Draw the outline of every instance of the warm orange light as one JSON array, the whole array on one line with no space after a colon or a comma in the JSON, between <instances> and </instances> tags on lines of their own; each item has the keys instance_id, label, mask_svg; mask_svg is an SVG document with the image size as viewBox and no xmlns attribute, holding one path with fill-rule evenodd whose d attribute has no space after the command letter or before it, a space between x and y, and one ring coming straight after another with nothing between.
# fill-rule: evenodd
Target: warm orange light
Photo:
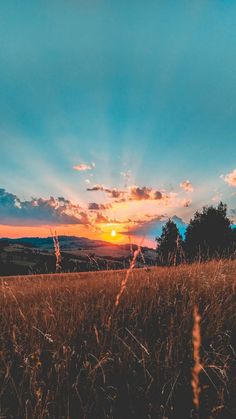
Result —
<instances>
[{"instance_id":1,"label":"warm orange light","mask_svg":"<svg viewBox=\"0 0 236 419\"><path fill-rule=\"evenodd\" d=\"M116 237L117 233L114 229L111 231L111 237L114 237L112 238Z\"/></svg>"}]
</instances>

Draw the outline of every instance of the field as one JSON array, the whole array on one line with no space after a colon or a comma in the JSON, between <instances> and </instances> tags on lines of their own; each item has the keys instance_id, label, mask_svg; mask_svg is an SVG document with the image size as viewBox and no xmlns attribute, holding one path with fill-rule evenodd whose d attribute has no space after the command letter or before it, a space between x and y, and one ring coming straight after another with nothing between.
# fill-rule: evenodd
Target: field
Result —
<instances>
[{"instance_id":1,"label":"field","mask_svg":"<svg viewBox=\"0 0 236 419\"><path fill-rule=\"evenodd\" d=\"M155 268L132 270L126 288L116 308L115 301L126 272L120 271L1 278L0 311L0 418L120 418L124 419L139 418L236 418L236 262L217 261L204 264L189 265L170 268ZM194 306L199 310L201 335L200 407L198 411L193 403L192 378L194 365L193 344Z\"/></svg>"}]
</instances>

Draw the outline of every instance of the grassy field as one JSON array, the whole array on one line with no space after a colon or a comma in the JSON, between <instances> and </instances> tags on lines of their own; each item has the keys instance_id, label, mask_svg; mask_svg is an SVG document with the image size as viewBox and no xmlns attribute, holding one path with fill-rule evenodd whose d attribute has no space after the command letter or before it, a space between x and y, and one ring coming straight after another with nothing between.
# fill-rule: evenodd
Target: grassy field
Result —
<instances>
[{"instance_id":1,"label":"grassy field","mask_svg":"<svg viewBox=\"0 0 236 419\"><path fill-rule=\"evenodd\" d=\"M116 308L115 301L126 272L119 271L8 278L1 278L0 311L0 418L134 418L236 418L236 262L219 261L206 264L182 266L174 268L152 268L132 271L126 288ZM194 405L191 381L194 364L192 339L193 321L193 310L197 305L201 318L201 338L200 407L198 413Z\"/></svg>"}]
</instances>

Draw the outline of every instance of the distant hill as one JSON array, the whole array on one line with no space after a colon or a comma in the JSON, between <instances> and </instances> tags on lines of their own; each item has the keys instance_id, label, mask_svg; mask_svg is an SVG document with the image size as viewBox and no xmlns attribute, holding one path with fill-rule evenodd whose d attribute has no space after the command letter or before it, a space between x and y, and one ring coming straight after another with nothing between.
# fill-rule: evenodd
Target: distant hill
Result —
<instances>
[{"instance_id":1,"label":"distant hill","mask_svg":"<svg viewBox=\"0 0 236 419\"><path fill-rule=\"evenodd\" d=\"M97 240L92 240L84 237L68 236L58 236L59 241L61 249L76 248L80 247L84 249L87 248L105 246L112 246L116 247L117 245L105 241ZM24 237L15 239L4 238L0 238L0 242L2 241L6 242L10 244L20 244L29 245L36 248L45 249L51 249L53 246L53 242L52 237L41 238L39 237Z\"/></svg>"},{"instance_id":2,"label":"distant hill","mask_svg":"<svg viewBox=\"0 0 236 419\"><path fill-rule=\"evenodd\" d=\"M66 272L89 271L104 269L120 269L128 267L133 256L133 251L137 249L137 245L123 244L115 244L100 240L92 240L84 237L68 236L58 236L62 259L62 271ZM55 263L54 246L52 237L43 238L35 237L25 237L16 239L4 238L0 239L0 275L11 275L39 273L50 273L55 272ZM150 249L146 247L142 247L142 254L136 263L138 267L155 264L156 258L156 253L154 249Z\"/></svg>"}]
</instances>

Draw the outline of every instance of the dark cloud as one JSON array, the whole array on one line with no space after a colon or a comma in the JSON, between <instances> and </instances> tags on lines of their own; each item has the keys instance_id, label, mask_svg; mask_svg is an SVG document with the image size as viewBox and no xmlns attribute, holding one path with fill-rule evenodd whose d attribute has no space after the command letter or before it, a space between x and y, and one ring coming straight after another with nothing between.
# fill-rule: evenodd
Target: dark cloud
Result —
<instances>
[{"instance_id":1,"label":"dark cloud","mask_svg":"<svg viewBox=\"0 0 236 419\"><path fill-rule=\"evenodd\" d=\"M163 196L161 192L145 186L143 187L132 186L130 189L129 200L158 200L162 199Z\"/></svg>"},{"instance_id":2,"label":"dark cloud","mask_svg":"<svg viewBox=\"0 0 236 419\"><path fill-rule=\"evenodd\" d=\"M143 200L150 199L150 195L152 190L151 189L151 188L144 187L140 188L141 187L137 187L133 186L135 187L131 187L130 194L130 200Z\"/></svg>"},{"instance_id":3,"label":"dark cloud","mask_svg":"<svg viewBox=\"0 0 236 419\"><path fill-rule=\"evenodd\" d=\"M87 191L104 191L104 189L105 189L103 185L102 185L96 184L98 185L95 185L89 188L87 188Z\"/></svg>"},{"instance_id":4,"label":"dark cloud","mask_svg":"<svg viewBox=\"0 0 236 419\"><path fill-rule=\"evenodd\" d=\"M95 222L98 224L103 223L109 223L110 221L109 217L106 216L101 213L97 213L96 216Z\"/></svg>"},{"instance_id":5,"label":"dark cloud","mask_svg":"<svg viewBox=\"0 0 236 419\"><path fill-rule=\"evenodd\" d=\"M15 195L6 191L5 189L0 189L0 224L23 225L40 225L73 224L88 224L89 220L87 214L77 205L72 204L70 201L62 197L57 198L51 197L49 199L39 198L33 198L29 201L22 201Z\"/></svg>"},{"instance_id":6,"label":"dark cloud","mask_svg":"<svg viewBox=\"0 0 236 419\"><path fill-rule=\"evenodd\" d=\"M121 197L124 196L125 192L117 189L115 188L111 189L106 189L105 191L111 199L112 198L116 198L116 199Z\"/></svg>"},{"instance_id":7,"label":"dark cloud","mask_svg":"<svg viewBox=\"0 0 236 419\"><path fill-rule=\"evenodd\" d=\"M109 204L100 204L93 202L88 204L88 209L91 210L96 210L94 211L101 210L106 210L112 208L112 205L108 203Z\"/></svg>"},{"instance_id":8,"label":"dark cloud","mask_svg":"<svg viewBox=\"0 0 236 419\"><path fill-rule=\"evenodd\" d=\"M106 193L109 198L113 198L115 199L120 198L125 195L125 192L116 188L108 188L102 185L97 184L97 185L92 186L94 187L87 188L87 191L102 191Z\"/></svg>"},{"instance_id":9,"label":"dark cloud","mask_svg":"<svg viewBox=\"0 0 236 419\"><path fill-rule=\"evenodd\" d=\"M158 200L163 198L163 194L159 191L155 191L154 194L155 199Z\"/></svg>"}]
</instances>

